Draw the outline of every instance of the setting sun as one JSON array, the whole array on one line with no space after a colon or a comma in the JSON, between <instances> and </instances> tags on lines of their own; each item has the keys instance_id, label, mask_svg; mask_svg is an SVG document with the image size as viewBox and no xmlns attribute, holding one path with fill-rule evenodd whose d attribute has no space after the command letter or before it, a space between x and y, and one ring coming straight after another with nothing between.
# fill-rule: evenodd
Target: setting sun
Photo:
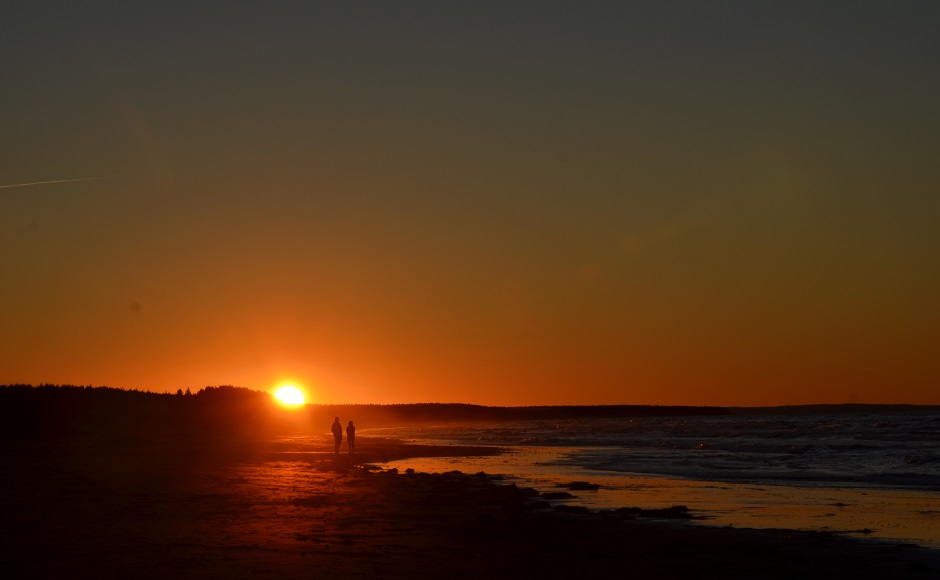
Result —
<instances>
[{"instance_id":1,"label":"setting sun","mask_svg":"<svg viewBox=\"0 0 940 580\"><path fill-rule=\"evenodd\" d=\"M275 393L275 397L282 403L286 405L300 405L304 404L305 400L304 394L298 389L292 386L285 386L278 389Z\"/></svg>"}]
</instances>

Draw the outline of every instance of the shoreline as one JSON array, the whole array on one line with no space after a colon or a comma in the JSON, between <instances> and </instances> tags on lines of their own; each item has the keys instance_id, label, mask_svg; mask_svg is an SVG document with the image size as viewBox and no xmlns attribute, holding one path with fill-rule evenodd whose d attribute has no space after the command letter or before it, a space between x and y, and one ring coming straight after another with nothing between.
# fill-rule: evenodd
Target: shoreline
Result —
<instances>
[{"instance_id":1,"label":"shoreline","mask_svg":"<svg viewBox=\"0 0 940 580\"><path fill-rule=\"evenodd\" d=\"M416 458L392 461L378 464L381 468L413 468L431 473L458 470L470 472L482 471L503 476L510 481L542 491L552 491L568 481L581 480L597 485L598 489L577 491L566 503L590 508L593 512L627 505L648 508L663 508L678 504L686 505L706 518L704 525L765 529L779 528L840 533L853 537L916 544L933 549L940 549L940 533L934 515L938 506L936 493L909 489L892 490L830 486L793 486L765 483L728 482L679 478L662 475L581 469L556 462L563 448L519 447L510 448L506 456Z\"/></svg>"},{"instance_id":2,"label":"shoreline","mask_svg":"<svg viewBox=\"0 0 940 580\"><path fill-rule=\"evenodd\" d=\"M499 481L492 475L457 473L396 473L367 469L363 464L433 455L476 454L481 448L416 446L400 442L359 437L357 456L335 455L325 436L322 444L292 451L290 443L220 449L210 444L182 449L159 442L129 444L93 439L5 442L0 448L4 469L0 539L0 577L9 578L130 576L142 578L265 577L508 577L522 574L663 577L751 578L755 577L928 578L940 573L940 551L914 545L852 538L830 533L698 526L650 518L642 512L596 513L554 506L537 492Z\"/></svg>"}]
</instances>

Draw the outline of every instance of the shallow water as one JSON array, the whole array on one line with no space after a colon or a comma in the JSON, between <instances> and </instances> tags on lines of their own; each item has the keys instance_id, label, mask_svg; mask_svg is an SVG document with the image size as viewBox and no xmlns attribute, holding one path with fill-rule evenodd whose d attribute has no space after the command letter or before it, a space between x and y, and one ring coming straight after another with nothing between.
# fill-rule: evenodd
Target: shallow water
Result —
<instances>
[{"instance_id":1,"label":"shallow water","mask_svg":"<svg viewBox=\"0 0 940 580\"><path fill-rule=\"evenodd\" d=\"M587 425L575 422L532 422L485 425L451 425L363 430L364 435L395 437L416 442L444 445L473 443L505 447L510 452L497 456L402 460L380 466L431 472L453 471L497 473L519 483L545 492L576 480L603 485L601 490L572 492L577 497L564 502L599 510L630 506L649 508L685 505L711 525L837 531L940 548L940 460L938 456L938 419L935 415L895 414L887 416L831 416L727 417L615 420Z\"/></svg>"},{"instance_id":2,"label":"shallow water","mask_svg":"<svg viewBox=\"0 0 940 580\"><path fill-rule=\"evenodd\" d=\"M854 535L912 542L940 549L940 493L898 490L871 490L716 482L580 469L555 463L543 464L538 461L552 460L559 450L542 448L528 448L501 456L457 458L418 458L378 464L384 468L413 469L430 473L456 470L504 475L510 481L542 491L558 491L560 486L577 480L602 485L598 491L574 491L575 499L563 500L567 504L584 506L595 510L634 506L646 509L685 505L697 516L705 516L707 525L728 525L751 528L776 528L844 532Z\"/></svg>"},{"instance_id":3,"label":"shallow water","mask_svg":"<svg viewBox=\"0 0 940 580\"><path fill-rule=\"evenodd\" d=\"M482 424L423 426L417 429L387 428L380 431L390 437L447 443L564 448L568 451L558 461L584 468L608 471L674 476L684 478L733 482L913 489L940 491L940 415L933 413L886 413L872 414L686 417L655 417L608 419L585 421L569 420L513 422Z\"/></svg>"}]
</instances>

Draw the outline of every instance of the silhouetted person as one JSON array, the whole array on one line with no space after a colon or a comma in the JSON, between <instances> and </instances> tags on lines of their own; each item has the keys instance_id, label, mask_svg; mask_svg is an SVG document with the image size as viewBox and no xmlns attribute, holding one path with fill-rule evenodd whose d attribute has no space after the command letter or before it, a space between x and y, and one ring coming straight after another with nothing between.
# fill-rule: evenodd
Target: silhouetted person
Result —
<instances>
[{"instance_id":1,"label":"silhouetted person","mask_svg":"<svg viewBox=\"0 0 940 580\"><path fill-rule=\"evenodd\" d=\"M346 429L346 433L349 451L350 455L354 453L355 443L355 433L356 429L354 425L352 420L350 420Z\"/></svg>"},{"instance_id":2,"label":"silhouetted person","mask_svg":"<svg viewBox=\"0 0 940 580\"><path fill-rule=\"evenodd\" d=\"M335 417L334 421L331 427L332 432L334 436L335 444L334 453L337 454L341 445L343 433L343 429L338 417Z\"/></svg>"}]
</instances>

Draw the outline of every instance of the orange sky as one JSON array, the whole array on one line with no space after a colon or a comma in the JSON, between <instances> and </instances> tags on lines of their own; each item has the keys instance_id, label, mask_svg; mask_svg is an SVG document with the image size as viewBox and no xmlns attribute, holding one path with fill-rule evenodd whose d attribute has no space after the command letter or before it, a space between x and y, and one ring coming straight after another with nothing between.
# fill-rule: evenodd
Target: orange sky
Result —
<instances>
[{"instance_id":1,"label":"orange sky","mask_svg":"<svg viewBox=\"0 0 940 580\"><path fill-rule=\"evenodd\" d=\"M0 26L0 50L14 55L0 117L0 187L0 212L0 383L71 383L160 390L228 384L268 390L288 380L305 389L315 402L384 403L764 405L843 402L940 404L940 305L940 196L940 117L935 6L829 3L821 7L687 4L581 8L547 1L534 7L372 6L371 10L229 3L222 13L198 6L124 7L102 14L66 4L54 14L25 5ZM86 177L103 179L51 184L37 182Z\"/></svg>"}]
</instances>

